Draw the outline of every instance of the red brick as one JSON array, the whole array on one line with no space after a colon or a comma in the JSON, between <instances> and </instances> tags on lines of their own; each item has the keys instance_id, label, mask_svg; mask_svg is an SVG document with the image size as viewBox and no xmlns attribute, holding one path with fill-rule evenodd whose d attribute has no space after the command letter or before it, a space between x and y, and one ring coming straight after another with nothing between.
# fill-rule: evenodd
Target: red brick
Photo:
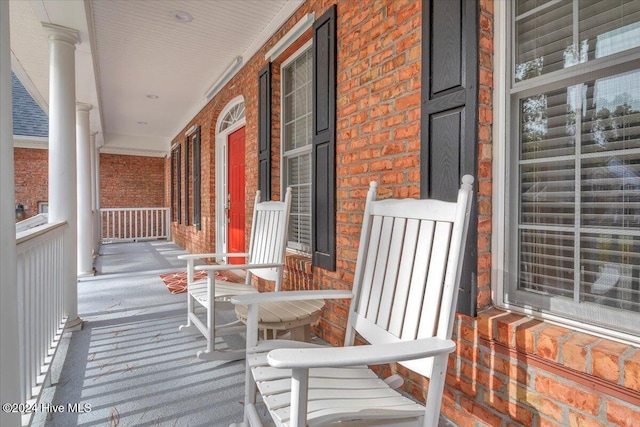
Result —
<instances>
[{"instance_id":1,"label":"red brick","mask_svg":"<svg viewBox=\"0 0 640 427\"><path fill-rule=\"evenodd\" d=\"M21 219L23 220L38 214L38 202L48 202L48 149L24 148L14 148L14 172L15 194L15 203L23 205L24 209L24 215Z\"/></svg>"},{"instance_id":2,"label":"red brick","mask_svg":"<svg viewBox=\"0 0 640 427\"><path fill-rule=\"evenodd\" d=\"M493 413L488 409L482 406L476 402L470 400L466 398L461 398L461 406L468 412L472 414L475 418L480 420L484 423L491 426L496 426L501 425L501 418L497 415Z\"/></svg>"},{"instance_id":3,"label":"red brick","mask_svg":"<svg viewBox=\"0 0 640 427\"><path fill-rule=\"evenodd\" d=\"M508 314L510 315L503 316L496 319L496 329L497 335L495 339L499 342L509 347L515 348L515 332L518 325L526 321L526 318L524 318L520 315L514 314Z\"/></svg>"},{"instance_id":4,"label":"red brick","mask_svg":"<svg viewBox=\"0 0 640 427\"><path fill-rule=\"evenodd\" d=\"M543 375L539 372L536 377L535 386L535 390L558 401L566 403L579 410L594 415L598 414L601 399L597 394L574 387L566 383Z\"/></svg>"},{"instance_id":5,"label":"red brick","mask_svg":"<svg viewBox=\"0 0 640 427\"><path fill-rule=\"evenodd\" d=\"M569 411L569 425L573 427L573 426L580 427L605 427L606 425L594 419L583 414L577 413L573 411Z\"/></svg>"},{"instance_id":6,"label":"red brick","mask_svg":"<svg viewBox=\"0 0 640 427\"><path fill-rule=\"evenodd\" d=\"M555 362L559 362L559 351L560 345L559 340L569 335L570 330L557 326L549 326L540 331L536 347L536 354L544 358Z\"/></svg>"},{"instance_id":7,"label":"red brick","mask_svg":"<svg viewBox=\"0 0 640 427\"><path fill-rule=\"evenodd\" d=\"M537 393L532 392L529 390L519 388L520 392L518 396L512 396L519 401L524 401L529 405L536 409L540 415L546 416L556 421L561 422L563 421L563 408L551 400Z\"/></svg>"},{"instance_id":8,"label":"red brick","mask_svg":"<svg viewBox=\"0 0 640 427\"><path fill-rule=\"evenodd\" d=\"M619 382L620 372L620 357L629 346L622 344L606 340L602 340L591 348L592 364L592 374L598 377L608 380L617 384Z\"/></svg>"},{"instance_id":9,"label":"red brick","mask_svg":"<svg viewBox=\"0 0 640 427\"><path fill-rule=\"evenodd\" d=\"M491 309L478 313L478 332L479 336L485 339L492 340L494 339L494 319L507 314L503 311L495 308L491 308Z\"/></svg>"},{"instance_id":10,"label":"red brick","mask_svg":"<svg viewBox=\"0 0 640 427\"><path fill-rule=\"evenodd\" d=\"M597 340L595 337L580 333L575 333L564 343L562 345L562 363L568 367L583 372L587 372L587 358L588 352L586 348Z\"/></svg>"},{"instance_id":11,"label":"red brick","mask_svg":"<svg viewBox=\"0 0 640 427\"><path fill-rule=\"evenodd\" d=\"M100 191L101 207L165 207L164 183L165 175L165 159L157 157L150 157L123 155L107 154L101 153L100 158Z\"/></svg>"},{"instance_id":12,"label":"red brick","mask_svg":"<svg viewBox=\"0 0 640 427\"><path fill-rule=\"evenodd\" d=\"M416 92L415 94L407 95L403 97L399 98L395 101L395 105L396 111L400 111L411 107L419 105L421 101L420 94Z\"/></svg>"},{"instance_id":13,"label":"red brick","mask_svg":"<svg viewBox=\"0 0 640 427\"><path fill-rule=\"evenodd\" d=\"M630 389L640 392L640 349L634 349L632 355L625 360L624 365L624 386Z\"/></svg>"},{"instance_id":14,"label":"red brick","mask_svg":"<svg viewBox=\"0 0 640 427\"><path fill-rule=\"evenodd\" d=\"M640 408L636 406L619 404L611 400L607 401L607 420L617 426L628 427L636 427L640 425Z\"/></svg>"}]
</instances>

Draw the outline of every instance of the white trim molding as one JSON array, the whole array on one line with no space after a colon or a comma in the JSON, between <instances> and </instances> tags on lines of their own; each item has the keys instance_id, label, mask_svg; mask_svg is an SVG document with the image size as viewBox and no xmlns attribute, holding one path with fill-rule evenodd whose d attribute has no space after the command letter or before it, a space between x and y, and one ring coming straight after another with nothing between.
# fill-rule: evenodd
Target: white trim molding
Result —
<instances>
[{"instance_id":1,"label":"white trim molding","mask_svg":"<svg viewBox=\"0 0 640 427\"><path fill-rule=\"evenodd\" d=\"M215 220L216 252L227 252L227 224L225 211L228 191L227 176L227 171L228 135L246 125L246 116L241 118L231 125L222 131L219 131L223 119L232 108L240 104L245 102L244 97L241 95L230 100L217 117L215 131L215 192L216 196L215 205Z\"/></svg>"},{"instance_id":2,"label":"white trim molding","mask_svg":"<svg viewBox=\"0 0 640 427\"><path fill-rule=\"evenodd\" d=\"M14 148L40 149L48 149L48 137L34 137L30 136L14 135L13 138L13 144Z\"/></svg>"},{"instance_id":3,"label":"white trim molding","mask_svg":"<svg viewBox=\"0 0 640 427\"><path fill-rule=\"evenodd\" d=\"M493 150L492 177L493 175L492 186L492 255L491 290L493 302L499 305L504 305L505 257L505 244L506 222L502 219L507 218L506 200L507 190L506 162L507 158L507 124L509 115L507 108L509 76L509 56L500 54L507 51L508 24L507 5L503 2L496 2L494 20L494 67L493 116L494 120L492 140Z\"/></svg>"},{"instance_id":4,"label":"white trim molding","mask_svg":"<svg viewBox=\"0 0 640 427\"><path fill-rule=\"evenodd\" d=\"M205 95L205 99L209 101L221 90L242 67L244 63L242 56L236 56L227 68L210 88L206 91Z\"/></svg>"},{"instance_id":5,"label":"white trim molding","mask_svg":"<svg viewBox=\"0 0 640 427\"><path fill-rule=\"evenodd\" d=\"M265 54L265 59L271 61L275 60L279 56L297 40L306 31L313 26L315 19L315 13L308 13L301 19Z\"/></svg>"},{"instance_id":6,"label":"white trim molding","mask_svg":"<svg viewBox=\"0 0 640 427\"><path fill-rule=\"evenodd\" d=\"M185 133L185 137L187 137L194 133L198 128L198 126L199 125L195 124L189 128Z\"/></svg>"},{"instance_id":7,"label":"white trim molding","mask_svg":"<svg viewBox=\"0 0 640 427\"><path fill-rule=\"evenodd\" d=\"M155 150L134 149L128 148L105 146L100 147L100 154L105 154L128 155L132 156L155 157L166 157L168 152Z\"/></svg>"}]
</instances>

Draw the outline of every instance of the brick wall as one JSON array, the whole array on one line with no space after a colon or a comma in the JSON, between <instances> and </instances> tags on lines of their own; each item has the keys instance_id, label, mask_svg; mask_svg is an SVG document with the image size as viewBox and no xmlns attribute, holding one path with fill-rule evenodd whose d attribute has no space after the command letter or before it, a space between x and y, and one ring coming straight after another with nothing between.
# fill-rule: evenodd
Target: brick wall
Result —
<instances>
[{"instance_id":1,"label":"brick wall","mask_svg":"<svg viewBox=\"0 0 640 427\"><path fill-rule=\"evenodd\" d=\"M44 149L20 148L14 148L15 188L16 199L14 203L24 205L25 209L25 214L24 219L34 216L38 214L38 202L48 202L48 150Z\"/></svg>"},{"instance_id":2,"label":"brick wall","mask_svg":"<svg viewBox=\"0 0 640 427\"><path fill-rule=\"evenodd\" d=\"M638 426L640 418L640 349L575 331L525 316L491 308L481 313L477 319L459 319L456 325L457 344L456 357L450 360L443 412L460 426L543 426L550 427L573 426Z\"/></svg>"},{"instance_id":3,"label":"brick wall","mask_svg":"<svg viewBox=\"0 0 640 427\"><path fill-rule=\"evenodd\" d=\"M338 2L337 133L337 270L332 272L311 268L309 257L289 254L286 261L284 289L350 289L353 279L365 196L371 179L379 182L379 198L419 196L420 170L421 2L413 0L382 0L362 3L357 7L347 0ZM494 309L482 311L477 320L458 315L455 328L456 351L450 358L442 412L462 426L521 426L604 425L637 426L640 418L640 366L638 349ZM202 125L203 173L203 230L197 233L194 228L174 223L171 229L177 242L193 252L213 251L215 238L213 218L215 202L214 159L215 123L223 107L237 95L243 95L246 104L247 201L252 201L257 187L257 74L265 64L264 54L306 13L314 12L317 18L335 1L315 0L306 2L275 35L184 129L173 142L183 143L184 131L194 124ZM493 0L480 0L478 148L478 309L491 308L491 273L493 74ZM331 344L340 345L344 338L349 301L330 301L315 331ZM280 106L278 63L273 67L272 186L275 200L279 198ZM423 401L428 381L403 368L392 366L379 369L383 373L398 372L406 378L405 390ZM252 203L247 203L247 236L249 231ZM261 289L269 289L267 284L256 284Z\"/></svg>"},{"instance_id":4,"label":"brick wall","mask_svg":"<svg viewBox=\"0 0 640 427\"><path fill-rule=\"evenodd\" d=\"M100 153L100 206L104 208L127 207L160 207L169 206L165 202L165 167L163 158Z\"/></svg>"},{"instance_id":5,"label":"brick wall","mask_svg":"<svg viewBox=\"0 0 640 427\"><path fill-rule=\"evenodd\" d=\"M442 411L460 426L542 426L549 427L572 426L640 426L640 349L558 326L522 315L491 308L491 243L493 85L493 23L494 0L480 0L479 43L478 209L478 309L483 310L476 319L458 315L455 327L456 352L450 359ZM409 379L406 389L419 399L423 393L422 379L406 372Z\"/></svg>"}]
</instances>

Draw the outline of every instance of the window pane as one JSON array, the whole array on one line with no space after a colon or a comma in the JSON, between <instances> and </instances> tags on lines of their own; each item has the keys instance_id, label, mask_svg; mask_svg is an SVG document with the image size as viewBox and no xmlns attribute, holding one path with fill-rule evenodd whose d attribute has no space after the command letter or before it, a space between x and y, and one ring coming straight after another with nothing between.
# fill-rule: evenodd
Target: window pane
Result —
<instances>
[{"instance_id":1,"label":"window pane","mask_svg":"<svg viewBox=\"0 0 640 427\"><path fill-rule=\"evenodd\" d=\"M574 234L570 233L536 230L520 230L520 275L519 288L547 295L554 295L572 298L574 291Z\"/></svg>"},{"instance_id":2,"label":"window pane","mask_svg":"<svg viewBox=\"0 0 640 427\"><path fill-rule=\"evenodd\" d=\"M638 335L637 325L640 320L640 83L640 72L635 57L619 55L616 61L623 61L618 71L602 58L640 47L640 0L517 0L512 14L514 81L520 81L547 74L546 78L532 80L526 85L512 85L510 103L519 115L511 140L519 142L508 174L514 177L515 199L511 205L518 215L509 215L509 220L519 221L506 229L515 231L506 238L512 246L507 252L509 271L514 272L505 289L505 301L588 324L609 327L617 331ZM575 67L573 73L553 72L592 61L589 67ZM559 79L580 83L560 88Z\"/></svg>"},{"instance_id":3,"label":"window pane","mask_svg":"<svg viewBox=\"0 0 640 427\"><path fill-rule=\"evenodd\" d=\"M640 229L640 153L626 155L591 158L583 160L581 170L582 174L581 189L581 223L586 227L607 228L611 227Z\"/></svg>"},{"instance_id":4,"label":"window pane","mask_svg":"<svg viewBox=\"0 0 640 427\"><path fill-rule=\"evenodd\" d=\"M640 229L640 87L637 82L640 81L640 71L634 71L590 82L585 85L585 104L582 122L581 145L583 156L581 163L581 216L583 225L598 228L608 227Z\"/></svg>"},{"instance_id":5,"label":"window pane","mask_svg":"<svg viewBox=\"0 0 640 427\"><path fill-rule=\"evenodd\" d=\"M575 220L575 173L573 160L563 160L565 161L550 162L538 164L526 164L521 167L521 217L521 224L534 225L573 225Z\"/></svg>"},{"instance_id":6,"label":"window pane","mask_svg":"<svg viewBox=\"0 0 640 427\"><path fill-rule=\"evenodd\" d=\"M640 71L632 71L521 99L519 103L520 124L519 189L518 279L516 288L532 298L551 298L563 310L573 305L577 318L582 318L580 304L589 304L599 310L604 306L638 314L640 294L639 268L640 262L640 85ZM590 322L604 324L606 320L593 318L583 317ZM579 264L574 261L579 254Z\"/></svg>"},{"instance_id":7,"label":"window pane","mask_svg":"<svg viewBox=\"0 0 640 427\"><path fill-rule=\"evenodd\" d=\"M582 122L582 153L591 153L640 148L640 71L633 71L586 83L585 104Z\"/></svg>"},{"instance_id":8,"label":"window pane","mask_svg":"<svg viewBox=\"0 0 640 427\"><path fill-rule=\"evenodd\" d=\"M518 0L516 8L516 14L520 15L545 4L549 3L552 0Z\"/></svg>"},{"instance_id":9,"label":"window pane","mask_svg":"<svg viewBox=\"0 0 640 427\"><path fill-rule=\"evenodd\" d=\"M283 137L284 146L283 163L285 167L284 185L292 187L292 205L289 235L289 246L295 249L306 251L310 251L311 235L311 124L312 111L311 98L311 86L312 72L311 49L308 49L291 63L284 68L283 75L284 101L283 107L284 127Z\"/></svg>"},{"instance_id":10,"label":"window pane","mask_svg":"<svg viewBox=\"0 0 640 427\"><path fill-rule=\"evenodd\" d=\"M515 76L516 81L524 80L564 68L565 58L565 50L573 45L572 18L573 6L571 0L565 0L559 4L549 7L516 22L516 43Z\"/></svg>"},{"instance_id":11,"label":"window pane","mask_svg":"<svg viewBox=\"0 0 640 427\"><path fill-rule=\"evenodd\" d=\"M514 80L519 81L525 80L592 60L601 58L640 46L640 0L581 0L577 2L566 0L556 3L532 0L522 0L517 3L515 21L515 37Z\"/></svg>"},{"instance_id":12,"label":"window pane","mask_svg":"<svg viewBox=\"0 0 640 427\"><path fill-rule=\"evenodd\" d=\"M287 158L286 165L287 175L288 181L286 185L292 187L292 200L289 236L290 245L295 248L306 251L309 250L311 241L311 230L310 226L311 214L311 154L307 153L302 155Z\"/></svg>"},{"instance_id":13,"label":"window pane","mask_svg":"<svg viewBox=\"0 0 640 427\"><path fill-rule=\"evenodd\" d=\"M520 114L521 118L521 160L536 159L574 154L576 121L573 98L578 95L573 88L545 93L521 100Z\"/></svg>"},{"instance_id":14,"label":"window pane","mask_svg":"<svg viewBox=\"0 0 640 427\"><path fill-rule=\"evenodd\" d=\"M579 8L579 37L581 46L587 46L589 60L603 57L623 51L640 45L640 0L582 0L578 2Z\"/></svg>"},{"instance_id":15,"label":"window pane","mask_svg":"<svg viewBox=\"0 0 640 427\"><path fill-rule=\"evenodd\" d=\"M590 234L584 233L581 239L581 301L592 302L620 309L640 312L640 273L640 237L611 234Z\"/></svg>"}]
</instances>

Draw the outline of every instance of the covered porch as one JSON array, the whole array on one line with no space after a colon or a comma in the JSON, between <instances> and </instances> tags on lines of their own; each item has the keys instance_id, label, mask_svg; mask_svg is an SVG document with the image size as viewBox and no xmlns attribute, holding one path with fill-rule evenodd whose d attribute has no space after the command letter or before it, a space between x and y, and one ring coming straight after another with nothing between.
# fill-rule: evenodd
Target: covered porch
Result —
<instances>
[{"instance_id":1,"label":"covered porch","mask_svg":"<svg viewBox=\"0 0 640 427\"><path fill-rule=\"evenodd\" d=\"M159 274L184 270L184 262L176 258L187 251L168 241L102 244L96 266L97 274L93 277L81 279L78 284L78 311L84 322L82 330L63 333L51 371L51 386L43 389L38 410L33 417L31 426L91 426L95 425L122 426L225 426L242 419L242 403L245 362L199 361L195 353L205 345L203 337L179 332L178 326L186 321L186 294L170 294ZM224 339L232 346L244 344L240 336L231 336Z\"/></svg>"},{"instance_id":2,"label":"covered porch","mask_svg":"<svg viewBox=\"0 0 640 427\"><path fill-rule=\"evenodd\" d=\"M201 361L195 354L206 344L203 336L179 332L177 327L185 322L187 307L185 294L171 294L159 275L184 270L184 261L178 260L178 256L187 252L175 244L166 241L102 244L96 267L96 276L79 280L78 288L78 312L84 323L82 330L64 333L59 342L56 357L51 368L50 386L44 388L30 424L35 427L98 426L227 426L242 419L245 361ZM217 347L242 348L245 339L237 334L218 339ZM453 427L453 423L441 417L440 427ZM220 312L218 316L227 321L230 313Z\"/></svg>"}]
</instances>

